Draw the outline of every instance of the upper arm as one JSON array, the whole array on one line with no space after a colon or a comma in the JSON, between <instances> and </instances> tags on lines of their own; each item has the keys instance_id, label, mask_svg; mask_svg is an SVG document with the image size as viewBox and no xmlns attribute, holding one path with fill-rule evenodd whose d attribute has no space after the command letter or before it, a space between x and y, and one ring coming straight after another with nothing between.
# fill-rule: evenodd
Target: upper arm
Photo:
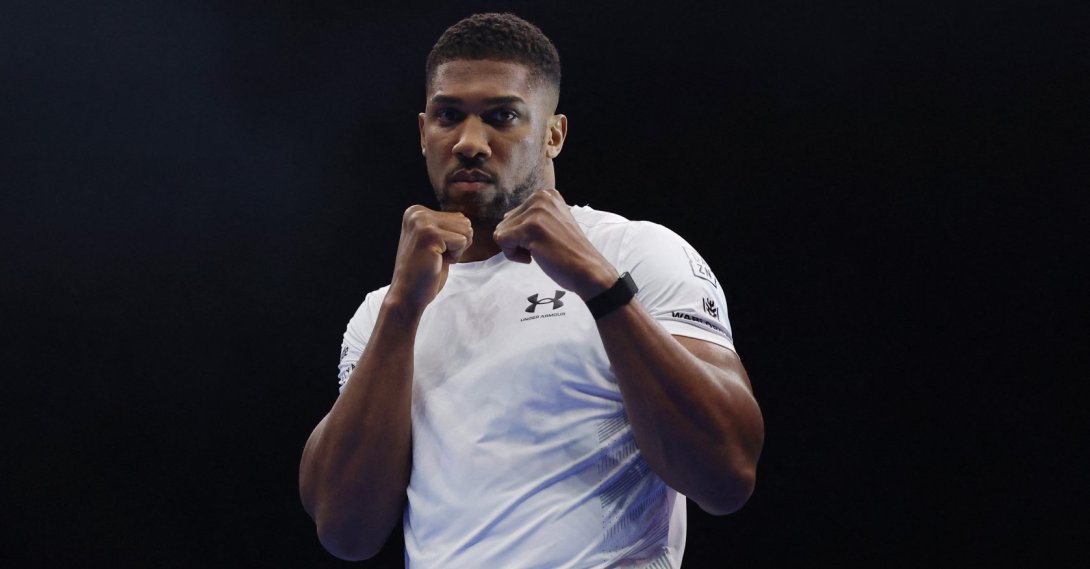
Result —
<instances>
[{"instance_id":1,"label":"upper arm","mask_svg":"<svg viewBox=\"0 0 1090 569\"><path fill-rule=\"evenodd\" d=\"M699 340L733 350L733 336L728 316L725 294L721 284L707 263L684 239L669 229L649 222L634 222L626 233L624 251L620 264L631 273L639 289L636 296L652 318L673 336Z\"/></svg>"},{"instance_id":2,"label":"upper arm","mask_svg":"<svg viewBox=\"0 0 1090 569\"><path fill-rule=\"evenodd\" d=\"M312 471L310 461L314 447L322 436L329 417L328 412L317 425L308 438L303 451L300 463L299 480L300 497L305 510L312 519L317 519L315 510L316 502L315 492L317 489L312 478Z\"/></svg>"},{"instance_id":3,"label":"upper arm","mask_svg":"<svg viewBox=\"0 0 1090 569\"><path fill-rule=\"evenodd\" d=\"M735 351L718 344L685 336L675 335L673 337L689 352L705 363L726 373L730 380L740 382L752 395L752 387L746 371L739 357Z\"/></svg>"},{"instance_id":4,"label":"upper arm","mask_svg":"<svg viewBox=\"0 0 1090 569\"><path fill-rule=\"evenodd\" d=\"M756 481L756 467L764 442L764 422L760 408L753 395L751 383L738 355L732 350L716 344L682 336L673 336L685 349L708 366L718 371L713 374L719 387L716 391L726 396L723 401L727 402L722 410L726 428L723 432L723 447L729 460L732 483L718 486L719 492L711 494L712 498L705 496L703 500L691 496L703 510L714 515L728 514L740 508L753 492Z\"/></svg>"}]
</instances>

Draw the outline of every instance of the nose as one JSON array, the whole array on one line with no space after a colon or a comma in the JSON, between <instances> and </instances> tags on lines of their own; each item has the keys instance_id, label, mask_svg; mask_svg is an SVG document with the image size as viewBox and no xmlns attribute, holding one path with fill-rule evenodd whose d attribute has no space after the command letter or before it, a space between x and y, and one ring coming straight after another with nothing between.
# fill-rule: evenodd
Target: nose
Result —
<instances>
[{"instance_id":1,"label":"nose","mask_svg":"<svg viewBox=\"0 0 1090 569\"><path fill-rule=\"evenodd\" d=\"M476 159L480 160L489 158L491 154L488 137L488 127L479 117L470 116L462 122L458 140L452 149L455 154L463 159L472 160Z\"/></svg>"}]
</instances>

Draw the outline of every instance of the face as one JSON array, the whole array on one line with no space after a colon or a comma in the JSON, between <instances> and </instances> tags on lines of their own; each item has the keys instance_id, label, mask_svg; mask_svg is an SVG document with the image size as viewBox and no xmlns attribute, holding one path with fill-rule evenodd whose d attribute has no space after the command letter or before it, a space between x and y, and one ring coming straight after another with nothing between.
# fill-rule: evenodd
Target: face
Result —
<instances>
[{"instance_id":1,"label":"face","mask_svg":"<svg viewBox=\"0 0 1090 569\"><path fill-rule=\"evenodd\" d=\"M424 111L419 117L421 148L426 159L428 175L443 210L463 213L478 227L495 227L505 212L521 203L532 193L555 185L552 161L560 152L566 132L566 117L552 114L555 107L555 92L540 81L534 81L528 69L521 64L486 60L455 60L441 65L435 70Z\"/></svg>"}]
</instances>

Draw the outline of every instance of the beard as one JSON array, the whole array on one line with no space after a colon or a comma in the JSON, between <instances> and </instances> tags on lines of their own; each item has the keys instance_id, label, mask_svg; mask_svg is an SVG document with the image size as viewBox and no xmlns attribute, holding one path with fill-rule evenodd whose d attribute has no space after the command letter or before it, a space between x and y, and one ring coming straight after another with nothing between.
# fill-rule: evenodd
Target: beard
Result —
<instances>
[{"instance_id":1,"label":"beard","mask_svg":"<svg viewBox=\"0 0 1090 569\"><path fill-rule=\"evenodd\" d=\"M509 191L500 190L489 199L482 195L478 196L475 218L470 219L475 227L494 230L503 219L504 214L520 205L531 195L540 188L540 176L535 173Z\"/></svg>"},{"instance_id":2,"label":"beard","mask_svg":"<svg viewBox=\"0 0 1090 569\"><path fill-rule=\"evenodd\" d=\"M437 191L437 195L442 211L463 213L469 219L476 230L494 230L503 219L504 214L522 204L528 197L541 188L544 167L538 164L523 180L509 190L505 187L495 186L495 192L483 192L476 194L471 203L460 203L452 202L449 197Z\"/></svg>"}]
</instances>

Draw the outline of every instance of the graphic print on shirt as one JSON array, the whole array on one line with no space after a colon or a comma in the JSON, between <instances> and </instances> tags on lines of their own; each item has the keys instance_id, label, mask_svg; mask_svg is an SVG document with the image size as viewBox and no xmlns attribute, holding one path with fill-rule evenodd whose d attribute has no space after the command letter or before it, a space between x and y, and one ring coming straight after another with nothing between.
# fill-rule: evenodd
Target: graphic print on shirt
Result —
<instances>
[{"instance_id":1,"label":"graphic print on shirt","mask_svg":"<svg viewBox=\"0 0 1090 569\"><path fill-rule=\"evenodd\" d=\"M534 313L537 306L543 304L552 304L552 309L555 310L563 306L564 304L560 299L563 297L566 291L560 290L556 290L553 297L551 298L538 299L539 295L536 293L526 299L531 304L524 310L529 313Z\"/></svg>"},{"instance_id":2,"label":"graphic print on shirt","mask_svg":"<svg viewBox=\"0 0 1090 569\"><path fill-rule=\"evenodd\" d=\"M661 544L666 539L669 529L669 509L666 505L667 498L666 487L659 477L652 472L638 451L633 433L629 425L627 414L622 410L599 424L598 433L599 442L605 451L598 461L598 474L605 481L600 490L599 499L603 515L603 528L606 532L603 548L625 558L647 548L648 544Z\"/></svg>"},{"instance_id":3,"label":"graphic print on shirt","mask_svg":"<svg viewBox=\"0 0 1090 569\"><path fill-rule=\"evenodd\" d=\"M342 369L338 376L339 381L338 382L339 387L343 387L347 382L352 372L356 366L356 363L351 363L346 366L342 365ZM345 343L343 342L340 353L340 360L343 361L350 351L350 347Z\"/></svg>"},{"instance_id":4,"label":"graphic print on shirt","mask_svg":"<svg viewBox=\"0 0 1090 569\"><path fill-rule=\"evenodd\" d=\"M718 288L718 284L716 278L711 269L704 259L693 249L687 246L683 246L684 251L689 260L694 276L705 280L711 283L714 287Z\"/></svg>"},{"instance_id":5,"label":"graphic print on shirt","mask_svg":"<svg viewBox=\"0 0 1090 569\"><path fill-rule=\"evenodd\" d=\"M521 318L520 321L523 322L540 318L565 316L567 312L556 312L565 305L561 298L565 295L567 291L561 290L555 290L552 297L542 298L538 292L526 297L526 301L530 304L523 311L532 315ZM544 305L542 313L537 311L537 308Z\"/></svg>"},{"instance_id":6,"label":"graphic print on shirt","mask_svg":"<svg viewBox=\"0 0 1090 569\"><path fill-rule=\"evenodd\" d=\"M710 316L715 319L719 321L719 311L714 299L704 298L703 297L702 302L704 311Z\"/></svg>"},{"instance_id":7,"label":"graphic print on shirt","mask_svg":"<svg viewBox=\"0 0 1090 569\"><path fill-rule=\"evenodd\" d=\"M695 312L696 310L686 309L674 310L670 312L668 320L681 321L692 323L704 328L711 332L729 337L729 330L720 322L706 317Z\"/></svg>"}]
</instances>

